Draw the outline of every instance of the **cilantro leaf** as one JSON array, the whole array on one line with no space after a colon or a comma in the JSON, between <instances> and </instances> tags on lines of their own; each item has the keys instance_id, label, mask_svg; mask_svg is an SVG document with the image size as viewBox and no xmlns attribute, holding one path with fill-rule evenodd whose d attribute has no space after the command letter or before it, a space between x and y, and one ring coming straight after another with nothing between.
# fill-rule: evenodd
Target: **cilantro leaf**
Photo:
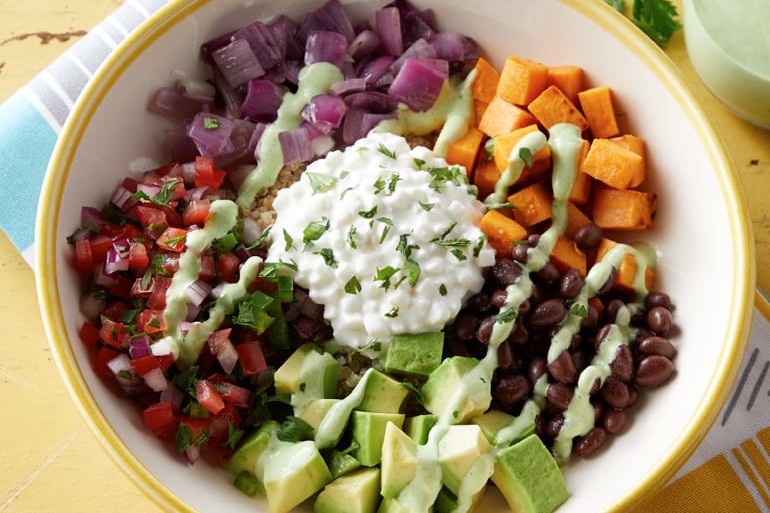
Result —
<instances>
[{"instance_id":1,"label":"cilantro leaf","mask_svg":"<svg viewBox=\"0 0 770 513\"><path fill-rule=\"evenodd\" d=\"M361 291L362 288L360 282L356 276L352 276L347 282L344 287L345 292L349 294L356 294Z\"/></svg>"},{"instance_id":2,"label":"cilantro leaf","mask_svg":"<svg viewBox=\"0 0 770 513\"><path fill-rule=\"evenodd\" d=\"M314 193L320 193L329 191L337 184L338 180L337 178L326 174L313 172L306 172L304 173L308 178L312 189Z\"/></svg>"},{"instance_id":3,"label":"cilantro leaf","mask_svg":"<svg viewBox=\"0 0 770 513\"><path fill-rule=\"evenodd\" d=\"M378 149L379 152L388 157L395 160L396 156L395 152L386 147L384 144L380 143L377 149Z\"/></svg>"},{"instance_id":4,"label":"cilantro leaf","mask_svg":"<svg viewBox=\"0 0 770 513\"><path fill-rule=\"evenodd\" d=\"M677 19L678 14L675 6L669 0L634 0L632 10L632 22L650 37L654 42L660 46L664 46L668 42L675 32L681 28L681 25Z\"/></svg>"},{"instance_id":5,"label":"cilantro leaf","mask_svg":"<svg viewBox=\"0 0 770 513\"><path fill-rule=\"evenodd\" d=\"M302 440L307 440L311 438L313 431L313 427L309 424L298 417L288 416L281 424L276 434L278 439L285 442L298 442Z\"/></svg>"},{"instance_id":6,"label":"cilantro leaf","mask_svg":"<svg viewBox=\"0 0 770 513\"><path fill-rule=\"evenodd\" d=\"M518 157L523 161L526 166L531 168L533 164L533 155L530 149L525 147L519 148Z\"/></svg>"},{"instance_id":7,"label":"cilantro leaf","mask_svg":"<svg viewBox=\"0 0 770 513\"><path fill-rule=\"evenodd\" d=\"M320 238L330 227L330 223L328 218L322 216L322 219L318 221L312 221L304 228L303 233L303 242L308 243L316 240Z\"/></svg>"}]
</instances>

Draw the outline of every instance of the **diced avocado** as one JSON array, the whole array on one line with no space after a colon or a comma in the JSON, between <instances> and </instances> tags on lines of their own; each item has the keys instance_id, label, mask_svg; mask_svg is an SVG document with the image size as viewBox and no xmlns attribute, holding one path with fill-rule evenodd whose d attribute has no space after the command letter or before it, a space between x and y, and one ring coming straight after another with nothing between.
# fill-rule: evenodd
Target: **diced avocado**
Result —
<instances>
[{"instance_id":1,"label":"diced avocado","mask_svg":"<svg viewBox=\"0 0 770 513\"><path fill-rule=\"evenodd\" d=\"M430 431L437 421L437 416L430 414L425 414L412 417L408 417L405 421L404 426L404 431L418 444L423 445L427 443L428 437Z\"/></svg>"},{"instance_id":2,"label":"diced avocado","mask_svg":"<svg viewBox=\"0 0 770 513\"><path fill-rule=\"evenodd\" d=\"M380 500L379 490L380 486L380 469L375 468L361 468L343 476L331 482L320 492L313 505L313 510L317 513L375 513Z\"/></svg>"},{"instance_id":3,"label":"diced avocado","mask_svg":"<svg viewBox=\"0 0 770 513\"><path fill-rule=\"evenodd\" d=\"M357 410L369 412L390 413L398 413L404 400L409 393L408 389L392 378L375 369L371 369L368 376L364 393L361 403L357 406Z\"/></svg>"},{"instance_id":4,"label":"diced avocado","mask_svg":"<svg viewBox=\"0 0 770 513\"><path fill-rule=\"evenodd\" d=\"M383 498L377 511L377 513L411 513L408 508L401 504L397 499L393 498Z\"/></svg>"},{"instance_id":5,"label":"diced avocado","mask_svg":"<svg viewBox=\"0 0 770 513\"><path fill-rule=\"evenodd\" d=\"M419 377L426 377L440 365L443 351L444 337L443 331L428 333L396 335L389 346L384 366L386 372Z\"/></svg>"},{"instance_id":6,"label":"diced avocado","mask_svg":"<svg viewBox=\"0 0 770 513\"><path fill-rule=\"evenodd\" d=\"M279 442L275 448L270 449L270 461L264 468L264 484L270 513L286 513L307 499L331 481L331 474L322 456L311 440L293 443Z\"/></svg>"},{"instance_id":7,"label":"diced avocado","mask_svg":"<svg viewBox=\"0 0 770 513\"><path fill-rule=\"evenodd\" d=\"M361 467L361 463L354 457L348 453L334 449L327 453L326 456L327 465L333 478L331 479L336 479L341 476Z\"/></svg>"},{"instance_id":8,"label":"diced avocado","mask_svg":"<svg viewBox=\"0 0 770 513\"><path fill-rule=\"evenodd\" d=\"M454 356L443 360L440 366L432 372L422 388L425 409L440 418L445 415L450 416L451 422L459 424L481 414L489 408L491 401L489 386L480 386L474 380L484 380L481 376L468 380L464 379L480 362L474 358ZM459 404L455 399L456 394L462 394L466 397Z\"/></svg>"},{"instance_id":9,"label":"diced avocado","mask_svg":"<svg viewBox=\"0 0 770 513\"><path fill-rule=\"evenodd\" d=\"M438 460L443 472L443 484L456 495L458 495L462 481L469 473L478 460L492 451L492 447L481 431L480 427L474 424L456 425L449 426L445 434L438 443ZM479 476L485 486L488 477Z\"/></svg>"},{"instance_id":10,"label":"diced avocado","mask_svg":"<svg viewBox=\"0 0 770 513\"><path fill-rule=\"evenodd\" d=\"M451 513L455 511L459 505L457 497L445 487L442 488L437 497L434 506L435 513Z\"/></svg>"},{"instance_id":11,"label":"diced avocado","mask_svg":"<svg viewBox=\"0 0 770 513\"><path fill-rule=\"evenodd\" d=\"M299 418L307 423L315 429L317 429L326 414L332 406L340 401L339 399L327 398L322 398L309 402L300 413Z\"/></svg>"},{"instance_id":12,"label":"diced avocado","mask_svg":"<svg viewBox=\"0 0 770 513\"><path fill-rule=\"evenodd\" d=\"M336 394L338 370L338 363L332 355L324 352L315 344L307 343L299 347L276 371L274 375L276 394L304 394L311 399L326 398L333 398Z\"/></svg>"},{"instance_id":13,"label":"diced avocado","mask_svg":"<svg viewBox=\"0 0 770 513\"><path fill-rule=\"evenodd\" d=\"M256 495L258 493L264 493L264 488L253 472L243 470L237 474L233 482L235 487L246 495L251 497Z\"/></svg>"},{"instance_id":14,"label":"diced avocado","mask_svg":"<svg viewBox=\"0 0 770 513\"><path fill-rule=\"evenodd\" d=\"M254 473L257 461L267 447L273 433L277 432L279 425L277 421L269 420L261 425L259 429L247 437L234 452L225 466L225 470L235 475L243 471Z\"/></svg>"},{"instance_id":15,"label":"diced avocado","mask_svg":"<svg viewBox=\"0 0 770 513\"><path fill-rule=\"evenodd\" d=\"M400 428L403 424L405 416L404 414L354 411L351 417L352 441L358 445L353 454L364 466L372 466L376 465L380 462L382 454L382 447L385 435L385 428L390 421Z\"/></svg>"},{"instance_id":16,"label":"diced avocado","mask_svg":"<svg viewBox=\"0 0 770 513\"><path fill-rule=\"evenodd\" d=\"M524 513L551 513L569 497L564 478L554 458L539 438L534 433L516 444L499 451L492 480L501 491L512 511Z\"/></svg>"},{"instance_id":17,"label":"diced avocado","mask_svg":"<svg viewBox=\"0 0 770 513\"><path fill-rule=\"evenodd\" d=\"M413 480L416 473L418 464L416 442L390 421L386 426L382 447L381 470L381 493L383 497L394 498Z\"/></svg>"},{"instance_id":18,"label":"diced avocado","mask_svg":"<svg viewBox=\"0 0 770 513\"><path fill-rule=\"evenodd\" d=\"M504 428L512 425L517 418L500 410L490 410L481 415L474 417L471 422L479 426L482 432L490 444L495 444L497 433Z\"/></svg>"}]
</instances>

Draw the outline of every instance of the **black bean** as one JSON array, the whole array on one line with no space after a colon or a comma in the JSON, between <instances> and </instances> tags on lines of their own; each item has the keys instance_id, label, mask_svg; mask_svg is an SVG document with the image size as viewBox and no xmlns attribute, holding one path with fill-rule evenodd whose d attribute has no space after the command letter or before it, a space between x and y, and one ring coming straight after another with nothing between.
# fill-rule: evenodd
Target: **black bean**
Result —
<instances>
[{"instance_id":1,"label":"black bean","mask_svg":"<svg viewBox=\"0 0 770 513\"><path fill-rule=\"evenodd\" d=\"M607 280L596 292L596 295L600 297L606 295L612 288L614 284L617 273L616 267L613 267Z\"/></svg>"},{"instance_id":2,"label":"black bean","mask_svg":"<svg viewBox=\"0 0 770 513\"><path fill-rule=\"evenodd\" d=\"M570 299L577 297L584 285L585 281L577 269L571 269L562 276L560 284L560 294L563 298Z\"/></svg>"},{"instance_id":3,"label":"black bean","mask_svg":"<svg viewBox=\"0 0 770 513\"><path fill-rule=\"evenodd\" d=\"M514 368L516 364L516 360L514 356L510 341L503 341L498 348L498 368L503 369L509 370Z\"/></svg>"},{"instance_id":4,"label":"black bean","mask_svg":"<svg viewBox=\"0 0 770 513\"><path fill-rule=\"evenodd\" d=\"M551 262L547 262L544 267L539 270L534 274L534 278L538 283L543 285L547 287L551 286L557 283L560 278L560 274L558 270Z\"/></svg>"},{"instance_id":5,"label":"black bean","mask_svg":"<svg viewBox=\"0 0 770 513\"><path fill-rule=\"evenodd\" d=\"M601 447L604 443L607 437L607 433L605 429L601 427L595 427L584 436L579 438L578 439L573 451L576 455L582 458L588 458L594 455Z\"/></svg>"},{"instance_id":6,"label":"black bean","mask_svg":"<svg viewBox=\"0 0 770 513\"><path fill-rule=\"evenodd\" d=\"M638 365L635 379L636 385L647 387L656 387L667 381L674 374L674 366L670 359L660 355L650 355L643 358Z\"/></svg>"},{"instance_id":7,"label":"black bean","mask_svg":"<svg viewBox=\"0 0 770 513\"><path fill-rule=\"evenodd\" d=\"M623 382L611 376L605 380L601 390L601 395L608 405L614 408L624 408L628 406L629 396L629 391L627 385Z\"/></svg>"},{"instance_id":8,"label":"black bean","mask_svg":"<svg viewBox=\"0 0 770 513\"><path fill-rule=\"evenodd\" d=\"M574 394L574 390L573 388L560 383L550 383L547 389L546 398L548 402L553 408L555 412L561 412L567 409Z\"/></svg>"},{"instance_id":9,"label":"black bean","mask_svg":"<svg viewBox=\"0 0 770 513\"><path fill-rule=\"evenodd\" d=\"M519 307L518 312L520 315L525 315L529 313L531 309L532 303L528 298L521 303Z\"/></svg>"},{"instance_id":10,"label":"black bean","mask_svg":"<svg viewBox=\"0 0 770 513\"><path fill-rule=\"evenodd\" d=\"M594 410L594 418L595 420L600 419L603 417L604 409L604 404L602 401L598 401L594 403L592 403Z\"/></svg>"},{"instance_id":11,"label":"black bean","mask_svg":"<svg viewBox=\"0 0 770 513\"><path fill-rule=\"evenodd\" d=\"M510 334L507 340L516 345L521 345L526 344L529 340L529 332L524 322L521 318L517 318L514 324Z\"/></svg>"},{"instance_id":12,"label":"black bean","mask_svg":"<svg viewBox=\"0 0 770 513\"><path fill-rule=\"evenodd\" d=\"M527 238L527 240L530 246L535 247L539 243L540 235L536 233L534 234L530 234Z\"/></svg>"},{"instance_id":13,"label":"black bean","mask_svg":"<svg viewBox=\"0 0 770 513\"><path fill-rule=\"evenodd\" d=\"M593 305L589 304L587 308L587 313L585 318L581 320L581 329L588 331L595 330L598 323L599 317L598 310Z\"/></svg>"},{"instance_id":14,"label":"black bean","mask_svg":"<svg viewBox=\"0 0 770 513\"><path fill-rule=\"evenodd\" d=\"M647 312L647 321L648 327L658 335L665 337L670 331L673 324L673 318L671 312L663 307L659 306L655 306Z\"/></svg>"},{"instance_id":15,"label":"black bean","mask_svg":"<svg viewBox=\"0 0 770 513\"><path fill-rule=\"evenodd\" d=\"M499 289L492 292L490 300L492 305L498 308L502 308L504 306L507 299L507 293L506 289Z\"/></svg>"},{"instance_id":16,"label":"black bean","mask_svg":"<svg viewBox=\"0 0 770 513\"><path fill-rule=\"evenodd\" d=\"M624 431L628 422L628 417L624 409L609 409L604 414L602 418L602 424L604 428L609 434L618 435Z\"/></svg>"},{"instance_id":17,"label":"black bean","mask_svg":"<svg viewBox=\"0 0 770 513\"><path fill-rule=\"evenodd\" d=\"M526 263L528 255L528 251L531 247L528 245L520 244L518 245L514 245L511 254L511 258L515 261L519 262L523 264Z\"/></svg>"},{"instance_id":18,"label":"black bean","mask_svg":"<svg viewBox=\"0 0 770 513\"><path fill-rule=\"evenodd\" d=\"M574 239L578 248L584 251L595 249L599 244L603 236L602 228L593 223L589 223L580 227L575 234L575 238Z\"/></svg>"},{"instance_id":19,"label":"black bean","mask_svg":"<svg viewBox=\"0 0 770 513\"><path fill-rule=\"evenodd\" d=\"M597 332L595 338L595 342L594 347L597 352L601 344L608 334L612 328L613 324L604 324Z\"/></svg>"},{"instance_id":20,"label":"black bean","mask_svg":"<svg viewBox=\"0 0 770 513\"><path fill-rule=\"evenodd\" d=\"M521 401L527 397L531 389L531 384L527 378L520 374L515 374L501 378L494 391L494 397L500 404L509 407Z\"/></svg>"},{"instance_id":21,"label":"black bean","mask_svg":"<svg viewBox=\"0 0 770 513\"><path fill-rule=\"evenodd\" d=\"M639 398L638 388L635 384L631 383L632 384L628 384L629 396L629 401L628 406L629 408L635 405Z\"/></svg>"},{"instance_id":22,"label":"black bean","mask_svg":"<svg viewBox=\"0 0 770 513\"><path fill-rule=\"evenodd\" d=\"M633 355L631 350L628 346L621 344L616 351L615 357L610 366L612 376L624 382L628 382L633 378L634 364Z\"/></svg>"},{"instance_id":23,"label":"black bean","mask_svg":"<svg viewBox=\"0 0 770 513\"><path fill-rule=\"evenodd\" d=\"M646 355L660 355L668 358L672 360L677 356L678 352L675 346L670 341L665 338L657 336L650 336L641 341L639 345L639 353Z\"/></svg>"},{"instance_id":24,"label":"black bean","mask_svg":"<svg viewBox=\"0 0 770 513\"><path fill-rule=\"evenodd\" d=\"M472 310L478 313L489 313L491 305L490 298L486 294L482 293L478 293L471 296L468 300L466 305L468 309Z\"/></svg>"},{"instance_id":25,"label":"black bean","mask_svg":"<svg viewBox=\"0 0 770 513\"><path fill-rule=\"evenodd\" d=\"M563 414L556 414L545 424L544 429L544 435L549 438L556 438L558 435L565 420Z\"/></svg>"},{"instance_id":26,"label":"black bean","mask_svg":"<svg viewBox=\"0 0 770 513\"><path fill-rule=\"evenodd\" d=\"M495 322L493 317L489 316L482 319L481 320L476 331L476 339L483 344L488 344L494 327Z\"/></svg>"},{"instance_id":27,"label":"black bean","mask_svg":"<svg viewBox=\"0 0 770 513\"><path fill-rule=\"evenodd\" d=\"M459 314L454 323L454 331L456 338L462 341L468 341L474 338L478 325L478 318L470 312L464 311Z\"/></svg>"},{"instance_id":28,"label":"black bean","mask_svg":"<svg viewBox=\"0 0 770 513\"><path fill-rule=\"evenodd\" d=\"M644 300L644 304L645 308L649 310L657 306L660 306L670 311L673 311L674 306L669 295L663 292L657 291L650 291Z\"/></svg>"},{"instance_id":29,"label":"black bean","mask_svg":"<svg viewBox=\"0 0 770 513\"><path fill-rule=\"evenodd\" d=\"M521 269L519 265L512 260L504 258L497 260L490 270L491 276L499 283L504 286L512 285L521 274Z\"/></svg>"},{"instance_id":30,"label":"black bean","mask_svg":"<svg viewBox=\"0 0 770 513\"><path fill-rule=\"evenodd\" d=\"M545 327L560 323L565 318L567 311L562 301L558 299L550 299L536 306L534 310L530 315L529 320L531 325L535 327Z\"/></svg>"},{"instance_id":31,"label":"black bean","mask_svg":"<svg viewBox=\"0 0 770 513\"><path fill-rule=\"evenodd\" d=\"M565 384L573 384L577 377L577 369L575 365L571 354L567 351L563 351L553 362L547 366L548 371L552 378L558 382Z\"/></svg>"},{"instance_id":32,"label":"black bean","mask_svg":"<svg viewBox=\"0 0 770 513\"><path fill-rule=\"evenodd\" d=\"M543 376L547 373L547 364L545 359L541 356L536 356L530 360L528 371L528 376L530 380L533 385Z\"/></svg>"},{"instance_id":33,"label":"black bean","mask_svg":"<svg viewBox=\"0 0 770 513\"><path fill-rule=\"evenodd\" d=\"M615 323L617 317L618 311L626 305L621 299L614 298L607 302L604 310L604 314L605 322L610 323Z\"/></svg>"}]
</instances>

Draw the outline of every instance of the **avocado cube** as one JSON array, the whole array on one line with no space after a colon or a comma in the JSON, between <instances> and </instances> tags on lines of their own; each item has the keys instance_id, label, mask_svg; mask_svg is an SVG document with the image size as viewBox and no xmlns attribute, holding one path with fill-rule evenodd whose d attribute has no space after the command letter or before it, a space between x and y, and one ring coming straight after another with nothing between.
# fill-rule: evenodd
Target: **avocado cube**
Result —
<instances>
[{"instance_id":1,"label":"avocado cube","mask_svg":"<svg viewBox=\"0 0 770 513\"><path fill-rule=\"evenodd\" d=\"M399 502L396 498L383 498L377 511L377 513L410 513L410 510Z\"/></svg>"},{"instance_id":2,"label":"avocado cube","mask_svg":"<svg viewBox=\"0 0 770 513\"><path fill-rule=\"evenodd\" d=\"M276 394L300 394L311 399L326 398L332 398L336 396L337 379L339 366L337 361L331 354L324 352L317 346L311 343L306 343L299 347L276 371L274 375Z\"/></svg>"},{"instance_id":3,"label":"avocado cube","mask_svg":"<svg viewBox=\"0 0 770 513\"><path fill-rule=\"evenodd\" d=\"M400 428L403 424L405 416L404 414L354 411L351 417L352 440L359 446L352 454L360 461L362 465L370 467L378 464L381 460L383 443L387 424L391 422Z\"/></svg>"},{"instance_id":4,"label":"avocado cube","mask_svg":"<svg viewBox=\"0 0 770 513\"><path fill-rule=\"evenodd\" d=\"M474 424L456 425L449 426L445 434L438 443L438 460L443 472L443 483L454 495L459 495L460 485L477 462L492 451L492 447L483 434L479 426ZM479 479L483 479L482 488L486 485L486 480L489 476L480 475ZM493 473L490 460L489 474Z\"/></svg>"},{"instance_id":5,"label":"avocado cube","mask_svg":"<svg viewBox=\"0 0 770 513\"><path fill-rule=\"evenodd\" d=\"M333 449L325 455L325 458L333 480L337 478L361 467L361 463L354 457L348 453Z\"/></svg>"},{"instance_id":6,"label":"avocado cube","mask_svg":"<svg viewBox=\"0 0 770 513\"><path fill-rule=\"evenodd\" d=\"M491 479L501 491L512 511L524 513L551 513L568 498L568 493L563 475L556 461L537 435L532 434L514 445L501 450L498 454L494 472Z\"/></svg>"},{"instance_id":7,"label":"avocado cube","mask_svg":"<svg viewBox=\"0 0 770 513\"><path fill-rule=\"evenodd\" d=\"M422 388L425 409L440 418L444 416L452 423L460 424L468 421L472 418L481 414L488 409L491 403L491 394L488 386L479 386L475 383L466 382L463 378L477 366L479 362L476 358L455 356L444 360L430 375ZM460 404L455 400L456 394L462 394L465 398Z\"/></svg>"},{"instance_id":8,"label":"avocado cube","mask_svg":"<svg viewBox=\"0 0 770 513\"><path fill-rule=\"evenodd\" d=\"M357 410L369 412L390 413L398 413L405 399L409 393L409 390L397 381L383 373L375 369L369 369L365 389L361 403L357 406Z\"/></svg>"},{"instance_id":9,"label":"avocado cube","mask_svg":"<svg viewBox=\"0 0 770 513\"><path fill-rule=\"evenodd\" d=\"M418 377L426 377L441 364L444 340L444 332L434 332L430 333L395 335L388 348L384 366L386 372Z\"/></svg>"},{"instance_id":10,"label":"avocado cube","mask_svg":"<svg viewBox=\"0 0 770 513\"><path fill-rule=\"evenodd\" d=\"M382 447L381 468L381 493L383 497L394 498L414 479L418 464L416 442L390 421L386 426Z\"/></svg>"},{"instance_id":11,"label":"avocado cube","mask_svg":"<svg viewBox=\"0 0 770 513\"><path fill-rule=\"evenodd\" d=\"M300 419L304 421L315 429L317 429L326 414L336 403L340 402L340 399L326 398L314 400L307 404L302 410L299 416Z\"/></svg>"},{"instance_id":12,"label":"avocado cube","mask_svg":"<svg viewBox=\"0 0 770 513\"><path fill-rule=\"evenodd\" d=\"M430 414L425 414L406 418L404 425L404 431L418 444L423 445L427 443L430 430L431 430L437 421L437 416Z\"/></svg>"},{"instance_id":13,"label":"avocado cube","mask_svg":"<svg viewBox=\"0 0 770 513\"><path fill-rule=\"evenodd\" d=\"M313 505L314 513L375 513L380 500L379 492L380 484L380 469L375 468L362 468L338 478L331 482L320 492Z\"/></svg>"},{"instance_id":14,"label":"avocado cube","mask_svg":"<svg viewBox=\"0 0 770 513\"><path fill-rule=\"evenodd\" d=\"M434 506L435 513L450 513L455 512L459 505L457 497L450 491L446 487L442 487L437 497Z\"/></svg>"},{"instance_id":15,"label":"avocado cube","mask_svg":"<svg viewBox=\"0 0 770 513\"><path fill-rule=\"evenodd\" d=\"M253 433L243 440L225 465L225 470L234 475L238 474L242 471L247 471L253 474L256 473L256 464L258 459L266 449L273 433L277 432L279 425L277 421L269 420L264 423Z\"/></svg>"},{"instance_id":16,"label":"avocado cube","mask_svg":"<svg viewBox=\"0 0 770 513\"><path fill-rule=\"evenodd\" d=\"M271 464L264 467L264 485L268 503L269 513L286 513L307 499L331 481L331 474L322 456L311 440L294 443L281 443L275 450L271 449L270 459Z\"/></svg>"}]
</instances>

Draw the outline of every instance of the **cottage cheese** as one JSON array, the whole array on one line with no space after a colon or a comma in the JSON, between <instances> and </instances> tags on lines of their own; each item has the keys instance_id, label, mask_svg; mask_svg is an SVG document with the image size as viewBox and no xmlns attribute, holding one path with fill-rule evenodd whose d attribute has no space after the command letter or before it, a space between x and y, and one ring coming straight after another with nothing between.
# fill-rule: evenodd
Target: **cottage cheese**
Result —
<instances>
[{"instance_id":1,"label":"cottage cheese","mask_svg":"<svg viewBox=\"0 0 770 513\"><path fill-rule=\"evenodd\" d=\"M336 342L359 349L373 341L388 342L395 334L439 331L458 313L465 298L481 289L483 283L482 268L494 264L494 251L488 244L478 225L484 210L468 184L463 167L451 167L425 147L410 148L405 138L387 133L372 133L344 151L336 151L311 164L297 183L278 192L273 205L277 215L271 231L271 246L266 259L271 262L292 262L296 265L295 282L308 290L312 300L324 306L324 316L333 328Z\"/></svg>"}]
</instances>

